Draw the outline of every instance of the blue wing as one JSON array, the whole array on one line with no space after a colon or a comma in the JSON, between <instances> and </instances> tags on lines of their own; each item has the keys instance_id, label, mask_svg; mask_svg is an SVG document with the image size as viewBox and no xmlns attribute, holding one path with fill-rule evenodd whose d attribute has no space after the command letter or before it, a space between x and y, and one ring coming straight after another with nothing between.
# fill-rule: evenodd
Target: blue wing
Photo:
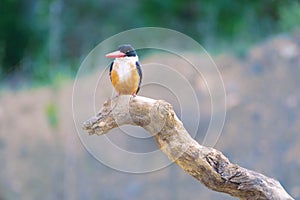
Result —
<instances>
[{"instance_id":1,"label":"blue wing","mask_svg":"<svg viewBox=\"0 0 300 200\"><path fill-rule=\"evenodd\" d=\"M140 78L138 87L136 93L137 94L140 89L140 87L142 79L142 73L141 64L137 61L136 63L136 67Z\"/></svg>"}]
</instances>

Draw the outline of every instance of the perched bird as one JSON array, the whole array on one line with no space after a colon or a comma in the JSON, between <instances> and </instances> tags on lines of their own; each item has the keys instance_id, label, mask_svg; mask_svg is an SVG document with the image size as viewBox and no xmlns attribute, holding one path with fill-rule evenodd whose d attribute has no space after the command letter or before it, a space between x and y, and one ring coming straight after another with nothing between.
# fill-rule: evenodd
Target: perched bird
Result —
<instances>
[{"instance_id":1,"label":"perched bird","mask_svg":"<svg viewBox=\"0 0 300 200\"><path fill-rule=\"evenodd\" d=\"M106 57L111 58L115 58L112 64L111 62L109 75L113 86L119 95L131 95L136 96L140 88L142 77L142 73L141 66L138 59L136 52L131 45L127 44L119 46L117 51L107 54Z\"/></svg>"}]
</instances>

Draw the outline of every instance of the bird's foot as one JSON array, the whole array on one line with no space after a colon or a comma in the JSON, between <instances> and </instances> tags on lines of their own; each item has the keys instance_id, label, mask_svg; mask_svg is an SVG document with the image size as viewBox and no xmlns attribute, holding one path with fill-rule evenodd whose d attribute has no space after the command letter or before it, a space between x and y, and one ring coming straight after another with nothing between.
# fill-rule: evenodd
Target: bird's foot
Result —
<instances>
[{"instance_id":1,"label":"bird's foot","mask_svg":"<svg viewBox=\"0 0 300 200\"><path fill-rule=\"evenodd\" d=\"M120 95L118 92L117 95L113 97L112 96L112 100L118 98Z\"/></svg>"},{"instance_id":2,"label":"bird's foot","mask_svg":"<svg viewBox=\"0 0 300 200\"><path fill-rule=\"evenodd\" d=\"M131 99L136 97L136 94L135 93L130 96L130 101Z\"/></svg>"}]
</instances>

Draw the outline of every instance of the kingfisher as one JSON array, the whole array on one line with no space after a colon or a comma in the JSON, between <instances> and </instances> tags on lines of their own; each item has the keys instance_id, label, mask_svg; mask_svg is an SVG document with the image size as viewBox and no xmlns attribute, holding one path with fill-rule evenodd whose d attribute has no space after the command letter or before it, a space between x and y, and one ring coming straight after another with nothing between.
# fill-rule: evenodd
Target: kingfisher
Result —
<instances>
[{"instance_id":1,"label":"kingfisher","mask_svg":"<svg viewBox=\"0 0 300 200\"><path fill-rule=\"evenodd\" d=\"M117 96L122 95L132 95L134 98L139 91L142 79L142 72L138 57L136 52L132 46L128 44L123 44L118 47L117 51L110 53L106 54L106 58L114 58L114 60L110 66L109 73L110 79L114 88L118 94Z\"/></svg>"}]
</instances>

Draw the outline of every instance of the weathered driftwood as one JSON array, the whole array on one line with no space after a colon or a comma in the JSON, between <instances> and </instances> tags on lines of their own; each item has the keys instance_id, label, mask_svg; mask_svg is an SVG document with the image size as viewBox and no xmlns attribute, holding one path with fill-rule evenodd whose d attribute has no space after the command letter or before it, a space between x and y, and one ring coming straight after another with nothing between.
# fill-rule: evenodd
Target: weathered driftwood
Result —
<instances>
[{"instance_id":1,"label":"weathered driftwood","mask_svg":"<svg viewBox=\"0 0 300 200\"><path fill-rule=\"evenodd\" d=\"M83 127L89 134L96 134L101 135L120 125L128 124L140 126L147 130L155 139L159 147L171 160L175 162L185 171L198 180L210 189L220 192L224 192L241 199L293 199L284 189L278 181L251 170L246 169L234 164L230 163L228 159L219 151L213 148L202 146L193 139L185 129L182 123L177 117L171 105L163 100L155 100L138 96L134 97L128 96L121 96L104 103L103 107L96 116L84 122Z\"/></svg>"}]
</instances>

